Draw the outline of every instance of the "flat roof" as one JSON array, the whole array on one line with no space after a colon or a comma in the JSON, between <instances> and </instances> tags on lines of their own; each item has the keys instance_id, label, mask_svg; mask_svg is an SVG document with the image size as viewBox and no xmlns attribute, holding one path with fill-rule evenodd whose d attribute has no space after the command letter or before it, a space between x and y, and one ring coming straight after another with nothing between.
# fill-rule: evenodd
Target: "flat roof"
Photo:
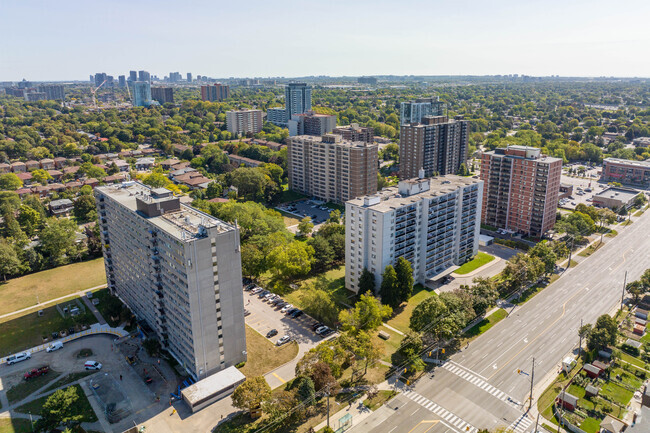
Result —
<instances>
[{"instance_id":1,"label":"flat roof","mask_svg":"<svg viewBox=\"0 0 650 433\"><path fill-rule=\"evenodd\" d=\"M444 175L421 180L417 178L400 181L402 183L416 184L428 180L429 182L429 189L425 191L407 196L403 196L399 191L399 185L386 188L375 194L356 198L345 202L356 206L370 208L379 212L388 212L404 206L417 203L426 198L430 198L442 196L455 192L460 188L483 182L483 181L469 177L465 177L454 175ZM367 205L365 204L366 198L373 199L376 203ZM375 201L379 198L379 202Z\"/></svg>"},{"instance_id":2,"label":"flat roof","mask_svg":"<svg viewBox=\"0 0 650 433\"><path fill-rule=\"evenodd\" d=\"M610 187L601 191L594 195L594 198L600 198L617 199L627 203L628 202L636 197L640 192L636 190L632 189L614 187Z\"/></svg>"},{"instance_id":3,"label":"flat roof","mask_svg":"<svg viewBox=\"0 0 650 433\"><path fill-rule=\"evenodd\" d=\"M232 366L223 370L197 382L182 390L181 392L184 398L192 404L202 400L220 392L223 389L245 380L247 378L236 367Z\"/></svg>"},{"instance_id":4,"label":"flat roof","mask_svg":"<svg viewBox=\"0 0 650 433\"><path fill-rule=\"evenodd\" d=\"M650 161L646 160L647 161L636 161L624 159L614 158L606 158L602 161L605 163L611 163L622 164L639 167L642 168L649 168L650 170Z\"/></svg>"},{"instance_id":5,"label":"flat roof","mask_svg":"<svg viewBox=\"0 0 650 433\"><path fill-rule=\"evenodd\" d=\"M177 239L183 241L191 241L197 238L204 237L199 234L202 226L207 229L217 227L219 232L227 232L231 230L235 230L235 226L180 202L180 209L167 212L160 216L148 217L139 213L142 217ZM96 190L116 201L133 212L137 212L137 198L147 201L156 201L160 202L169 200L178 199L169 190L162 188L152 189L147 186L137 182L130 181L106 186L97 187ZM157 198L155 196L158 189L160 194L169 192L170 196Z\"/></svg>"}]
</instances>

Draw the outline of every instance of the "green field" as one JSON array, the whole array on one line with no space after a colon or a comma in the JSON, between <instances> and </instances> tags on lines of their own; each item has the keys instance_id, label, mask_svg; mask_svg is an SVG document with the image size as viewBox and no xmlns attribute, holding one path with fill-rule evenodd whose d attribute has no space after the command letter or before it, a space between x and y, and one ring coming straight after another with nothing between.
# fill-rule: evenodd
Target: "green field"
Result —
<instances>
[{"instance_id":1,"label":"green field","mask_svg":"<svg viewBox=\"0 0 650 433\"><path fill-rule=\"evenodd\" d=\"M41 303L81 291L93 287L99 286L106 283L105 268L104 268L103 258L67 265L9 280L7 283L0 284L0 296L3 301L0 307L0 315L30 307L36 307L37 301Z\"/></svg>"},{"instance_id":2,"label":"green field","mask_svg":"<svg viewBox=\"0 0 650 433\"><path fill-rule=\"evenodd\" d=\"M413 293L407 304L403 307L401 311L398 311L396 315L386 322L390 326L394 327L404 333L409 332L409 324L411 313L416 306L425 299L435 295L434 292L430 291L417 283L413 289Z\"/></svg>"},{"instance_id":3,"label":"green field","mask_svg":"<svg viewBox=\"0 0 650 433\"><path fill-rule=\"evenodd\" d=\"M500 308L489 316L481 321L468 330L464 335L469 338L473 338L478 336L484 333L500 321L507 317L507 311L501 308Z\"/></svg>"},{"instance_id":4,"label":"green field","mask_svg":"<svg viewBox=\"0 0 650 433\"><path fill-rule=\"evenodd\" d=\"M7 389L6 395L8 400L11 404L19 402L50 382L55 380L61 373L51 370L46 374L26 381L22 381L8 390Z\"/></svg>"},{"instance_id":5,"label":"green field","mask_svg":"<svg viewBox=\"0 0 650 433\"><path fill-rule=\"evenodd\" d=\"M461 275L467 274L477 269L494 260L496 258L488 253L479 252L475 258L465 263L453 273Z\"/></svg>"},{"instance_id":6,"label":"green field","mask_svg":"<svg viewBox=\"0 0 650 433\"><path fill-rule=\"evenodd\" d=\"M253 377L262 375L290 361L296 357L298 353L298 344L291 342L279 347L269 340L248 326L246 326L247 363L239 370L247 377ZM280 338L281 334L274 338Z\"/></svg>"},{"instance_id":7,"label":"green field","mask_svg":"<svg viewBox=\"0 0 650 433\"><path fill-rule=\"evenodd\" d=\"M77 390L79 398L75 406L75 414L83 415L82 422L96 422L98 419L91 406L84 392L79 385L73 385ZM16 411L22 413L30 413L38 415L41 413L42 407L49 396L44 396L31 401L17 408Z\"/></svg>"},{"instance_id":8,"label":"green field","mask_svg":"<svg viewBox=\"0 0 650 433\"><path fill-rule=\"evenodd\" d=\"M0 418L0 433L28 433L33 431L29 419L17 418Z\"/></svg>"}]
</instances>

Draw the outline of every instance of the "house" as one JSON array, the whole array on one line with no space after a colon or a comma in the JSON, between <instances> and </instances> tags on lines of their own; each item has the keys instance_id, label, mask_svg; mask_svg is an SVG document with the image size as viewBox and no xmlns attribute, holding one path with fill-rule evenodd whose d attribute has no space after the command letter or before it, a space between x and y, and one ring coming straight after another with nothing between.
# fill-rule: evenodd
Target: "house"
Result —
<instances>
[{"instance_id":1,"label":"house","mask_svg":"<svg viewBox=\"0 0 650 433\"><path fill-rule=\"evenodd\" d=\"M187 146L179 144L174 144L173 146L173 150L174 154L180 155L186 151L193 149L189 146Z\"/></svg>"},{"instance_id":2,"label":"house","mask_svg":"<svg viewBox=\"0 0 650 433\"><path fill-rule=\"evenodd\" d=\"M85 180L83 183L84 187L85 185L89 185L93 188L97 187L99 185L99 181L98 180L94 178L92 178Z\"/></svg>"},{"instance_id":3,"label":"house","mask_svg":"<svg viewBox=\"0 0 650 433\"><path fill-rule=\"evenodd\" d=\"M50 202L49 207L50 213L55 216L59 216L61 215L68 216L70 212L74 207L74 203L68 199L61 199L59 200L54 200Z\"/></svg>"},{"instance_id":4,"label":"house","mask_svg":"<svg viewBox=\"0 0 650 433\"><path fill-rule=\"evenodd\" d=\"M191 167L187 167L185 168L184 168L172 171L169 174L173 180L177 177L186 174L186 173L197 172L197 170Z\"/></svg>"},{"instance_id":5,"label":"house","mask_svg":"<svg viewBox=\"0 0 650 433\"><path fill-rule=\"evenodd\" d=\"M22 181L24 185L30 185L32 182L32 174L28 172L21 172L16 174L16 176Z\"/></svg>"},{"instance_id":6,"label":"house","mask_svg":"<svg viewBox=\"0 0 650 433\"><path fill-rule=\"evenodd\" d=\"M576 409L577 405L579 399L576 397L570 394L563 390L558 396L556 400L557 403L562 405L566 410L572 411Z\"/></svg>"},{"instance_id":7,"label":"house","mask_svg":"<svg viewBox=\"0 0 650 433\"><path fill-rule=\"evenodd\" d=\"M66 190L67 189L81 188L83 185L82 183L77 181L72 181L74 182L69 182L65 183Z\"/></svg>"},{"instance_id":8,"label":"house","mask_svg":"<svg viewBox=\"0 0 650 433\"><path fill-rule=\"evenodd\" d=\"M265 163L264 162L237 155L231 154L227 154L231 164L238 165L243 165L247 167L257 167Z\"/></svg>"},{"instance_id":9,"label":"house","mask_svg":"<svg viewBox=\"0 0 650 433\"><path fill-rule=\"evenodd\" d=\"M122 172L126 172L129 170L130 166L126 161L120 159L116 159L109 163L109 167L113 163L118 170L118 171Z\"/></svg>"},{"instance_id":10,"label":"house","mask_svg":"<svg viewBox=\"0 0 650 433\"><path fill-rule=\"evenodd\" d=\"M161 167L165 170L169 170L172 166L179 163L181 161L180 160L173 158L172 159L168 159L160 163Z\"/></svg>"},{"instance_id":11,"label":"house","mask_svg":"<svg viewBox=\"0 0 650 433\"><path fill-rule=\"evenodd\" d=\"M635 310L635 316L644 320L648 320L648 311L637 307Z\"/></svg>"},{"instance_id":12,"label":"house","mask_svg":"<svg viewBox=\"0 0 650 433\"><path fill-rule=\"evenodd\" d=\"M66 186L64 184L58 183L51 183L53 184L49 184L50 190L51 191L61 192L66 190Z\"/></svg>"},{"instance_id":13,"label":"house","mask_svg":"<svg viewBox=\"0 0 650 433\"><path fill-rule=\"evenodd\" d=\"M608 365L600 361L593 361L591 364L595 367L600 369L602 371L606 371L609 367Z\"/></svg>"},{"instance_id":14,"label":"house","mask_svg":"<svg viewBox=\"0 0 650 433\"><path fill-rule=\"evenodd\" d=\"M102 180L106 183L118 183L124 181L126 177L124 173L120 173L106 177Z\"/></svg>"},{"instance_id":15,"label":"house","mask_svg":"<svg viewBox=\"0 0 650 433\"><path fill-rule=\"evenodd\" d=\"M37 194L41 197L44 197L50 194L51 189L49 185L39 185L33 188L33 192Z\"/></svg>"},{"instance_id":16,"label":"house","mask_svg":"<svg viewBox=\"0 0 650 433\"><path fill-rule=\"evenodd\" d=\"M21 188L20 188L14 192L21 198L22 198L25 196L33 193L32 189L27 187L27 188L25 187Z\"/></svg>"},{"instance_id":17,"label":"house","mask_svg":"<svg viewBox=\"0 0 650 433\"><path fill-rule=\"evenodd\" d=\"M638 341L631 339L627 339L625 343L625 345L626 345L639 349L642 347L642 343Z\"/></svg>"},{"instance_id":18,"label":"house","mask_svg":"<svg viewBox=\"0 0 650 433\"><path fill-rule=\"evenodd\" d=\"M78 166L67 166L69 167L64 167L63 171L64 175L69 174L75 174L76 176L77 171L81 168Z\"/></svg>"},{"instance_id":19,"label":"house","mask_svg":"<svg viewBox=\"0 0 650 433\"><path fill-rule=\"evenodd\" d=\"M136 160L135 164L136 170L142 171L151 169L155 163L155 158L151 157L144 157Z\"/></svg>"},{"instance_id":20,"label":"house","mask_svg":"<svg viewBox=\"0 0 650 433\"><path fill-rule=\"evenodd\" d=\"M61 171L52 169L48 169L47 171L49 175L53 178L53 180L58 182L59 181L62 179L63 175L63 174Z\"/></svg>"},{"instance_id":21,"label":"house","mask_svg":"<svg viewBox=\"0 0 650 433\"><path fill-rule=\"evenodd\" d=\"M584 365L583 369L586 373L588 377L592 378L596 378L599 377L602 372L603 371L599 368L591 364L588 364Z\"/></svg>"},{"instance_id":22,"label":"house","mask_svg":"<svg viewBox=\"0 0 650 433\"><path fill-rule=\"evenodd\" d=\"M40 160L40 165L42 169L47 170L52 170L55 168L54 164L54 160L49 158L45 158Z\"/></svg>"},{"instance_id":23,"label":"house","mask_svg":"<svg viewBox=\"0 0 650 433\"><path fill-rule=\"evenodd\" d=\"M611 416L612 415L607 415L600 424L600 433L619 433L623 432L626 428L627 424L620 420Z\"/></svg>"},{"instance_id":24,"label":"house","mask_svg":"<svg viewBox=\"0 0 650 433\"><path fill-rule=\"evenodd\" d=\"M30 171L35 170L40 168L40 164L38 161L32 160L30 160L25 163L25 164L27 171Z\"/></svg>"},{"instance_id":25,"label":"house","mask_svg":"<svg viewBox=\"0 0 650 433\"><path fill-rule=\"evenodd\" d=\"M585 397L590 397L597 396L599 392L599 388L596 387L592 385L587 385L585 388Z\"/></svg>"},{"instance_id":26,"label":"house","mask_svg":"<svg viewBox=\"0 0 650 433\"><path fill-rule=\"evenodd\" d=\"M15 173L19 173L26 172L26 164L22 162L18 161L11 164L11 171Z\"/></svg>"},{"instance_id":27,"label":"house","mask_svg":"<svg viewBox=\"0 0 650 433\"><path fill-rule=\"evenodd\" d=\"M11 165L9 164L4 163L0 163L0 174L8 173L11 172Z\"/></svg>"},{"instance_id":28,"label":"house","mask_svg":"<svg viewBox=\"0 0 650 433\"><path fill-rule=\"evenodd\" d=\"M66 165L67 161L67 159L62 157L57 157L53 159L54 163L54 168L57 169L61 169Z\"/></svg>"},{"instance_id":29,"label":"house","mask_svg":"<svg viewBox=\"0 0 650 433\"><path fill-rule=\"evenodd\" d=\"M611 359L612 353L612 349L608 347L609 348L602 349L598 351L598 356L605 359Z\"/></svg>"},{"instance_id":30,"label":"house","mask_svg":"<svg viewBox=\"0 0 650 433\"><path fill-rule=\"evenodd\" d=\"M217 197L215 198L209 199L208 202L219 203L226 203L230 201L229 199Z\"/></svg>"},{"instance_id":31,"label":"house","mask_svg":"<svg viewBox=\"0 0 650 433\"><path fill-rule=\"evenodd\" d=\"M171 170L178 170L190 167L190 163L186 161L182 161L184 162L179 162L175 164L170 167Z\"/></svg>"},{"instance_id":32,"label":"house","mask_svg":"<svg viewBox=\"0 0 650 433\"><path fill-rule=\"evenodd\" d=\"M633 333L638 335L643 336L645 332L645 325L635 323L633 331Z\"/></svg>"}]
</instances>

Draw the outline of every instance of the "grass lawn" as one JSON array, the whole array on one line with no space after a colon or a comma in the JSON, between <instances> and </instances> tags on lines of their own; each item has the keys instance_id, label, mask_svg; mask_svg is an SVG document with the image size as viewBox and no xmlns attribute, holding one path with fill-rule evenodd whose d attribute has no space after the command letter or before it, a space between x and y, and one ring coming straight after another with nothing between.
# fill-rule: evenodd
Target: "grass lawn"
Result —
<instances>
[{"instance_id":1,"label":"grass lawn","mask_svg":"<svg viewBox=\"0 0 650 433\"><path fill-rule=\"evenodd\" d=\"M0 433L28 433L33 431L29 419L17 418L0 418Z\"/></svg>"},{"instance_id":2,"label":"grass lawn","mask_svg":"<svg viewBox=\"0 0 650 433\"><path fill-rule=\"evenodd\" d=\"M477 269L494 260L496 258L489 254L483 252L479 252L475 258L465 263L453 273L461 275L467 274Z\"/></svg>"},{"instance_id":3,"label":"grass lawn","mask_svg":"<svg viewBox=\"0 0 650 433\"><path fill-rule=\"evenodd\" d=\"M376 338L384 344L384 355L381 359L387 362L392 362L392 358L393 354L397 351L400 346L404 336L401 335L383 326L380 326L379 331L383 331L390 335L390 337L388 340L384 340L378 337L373 337Z\"/></svg>"},{"instance_id":4,"label":"grass lawn","mask_svg":"<svg viewBox=\"0 0 650 433\"><path fill-rule=\"evenodd\" d=\"M622 351L621 351L619 355L618 354L619 359L635 366L645 369L646 367L645 363L639 359L628 354ZM641 341L644 341L642 337Z\"/></svg>"},{"instance_id":5,"label":"grass lawn","mask_svg":"<svg viewBox=\"0 0 650 433\"><path fill-rule=\"evenodd\" d=\"M43 391L53 390L62 386L76 381L92 374L96 374L96 371L85 371L81 372L77 372L68 374L60 378L46 387Z\"/></svg>"},{"instance_id":6,"label":"grass lawn","mask_svg":"<svg viewBox=\"0 0 650 433\"><path fill-rule=\"evenodd\" d=\"M298 200L303 199L308 197L292 190L284 190L282 193L278 202L279 204L291 202Z\"/></svg>"},{"instance_id":7,"label":"grass lawn","mask_svg":"<svg viewBox=\"0 0 650 433\"><path fill-rule=\"evenodd\" d=\"M626 389L612 382L608 382L601 387L600 395L606 396L606 397L624 407L627 406L633 395L633 392Z\"/></svg>"},{"instance_id":8,"label":"grass lawn","mask_svg":"<svg viewBox=\"0 0 650 433\"><path fill-rule=\"evenodd\" d=\"M585 249L578 254L579 256L583 257L587 257L591 255L599 249L599 248L603 245L599 243L595 243L590 245Z\"/></svg>"},{"instance_id":9,"label":"grass lawn","mask_svg":"<svg viewBox=\"0 0 650 433\"><path fill-rule=\"evenodd\" d=\"M390 390L380 390L373 398L369 398L365 400L363 404L368 408L373 411L382 406L386 402L395 396L397 392Z\"/></svg>"},{"instance_id":10,"label":"grass lawn","mask_svg":"<svg viewBox=\"0 0 650 433\"><path fill-rule=\"evenodd\" d=\"M0 284L0 295L3 301L0 307L0 314L4 314L28 307L36 307L37 297L39 302L43 302L64 296L106 283L105 268L104 268L103 258L67 265L9 280L7 283Z\"/></svg>"},{"instance_id":11,"label":"grass lawn","mask_svg":"<svg viewBox=\"0 0 650 433\"><path fill-rule=\"evenodd\" d=\"M42 344L43 344L43 337L51 337L51 333L55 331L67 330L70 327L83 324L88 325L96 322L94 315L86 308L86 313L74 318L68 317L64 319L59 313L54 305L43 309L43 316L38 316L36 311L30 312L20 316L13 316L4 319L0 319L0 356L4 356Z\"/></svg>"},{"instance_id":12,"label":"grass lawn","mask_svg":"<svg viewBox=\"0 0 650 433\"><path fill-rule=\"evenodd\" d=\"M416 306L425 299L436 294L435 293L418 284L414 286L413 293L406 306L402 307L402 310L397 312L397 314L387 321L388 325L397 329L404 333L409 332L409 322L411 314L415 307Z\"/></svg>"},{"instance_id":13,"label":"grass lawn","mask_svg":"<svg viewBox=\"0 0 650 433\"><path fill-rule=\"evenodd\" d=\"M587 433L598 433L600 430L600 421L594 418L588 417L580 424L579 428L583 430Z\"/></svg>"},{"instance_id":14,"label":"grass lawn","mask_svg":"<svg viewBox=\"0 0 650 433\"><path fill-rule=\"evenodd\" d=\"M485 332L507 316L507 311L501 308L484 319L480 322L475 325L466 332L465 336L470 339L477 337Z\"/></svg>"},{"instance_id":15,"label":"grass lawn","mask_svg":"<svg viewBox=\"0 0 650 433\"><path fill-rule=\"evenodd\" d=\"M262 375L290 361L296 357L298 353L298 345L294 342L288 343L282 346L278 347L266 338L248 326L246 326L247 352L247 362L240 370L246 377L253 377Z\"/></svg>"},{"instance_id":16,"label":"grass lawn","mask_svg":"<svg viewBox=\"0 0 650 433\"><path fill-rule=\"evenodd\" d=\"M319 287L330 293L332 298L337 305L344 306L341 304L354 305L354 300L349 298L354 293L349 291L345 287L345 266L340 266L339 268L333 269L315 277L310 278L304 281L303 284L315 283ZM305 289L300 288L289 293L283 298L287 301L301 309L301 297Z\"/></svg>"},{"instance_id":17,"label":"grass lawn","mask_svg":"<svg viewBox=\"0 0 650 433\"><path fill-rule=\"evenodd\" d=\"M11 404L15 403L24 399L35 392L37 390L54 380L61 374L53 370L51 370L45 375L34 378L27 381L23 381L6 391L7 398Z\"/></svg>"},{"instance_id":18,"label":"grass lawn","mask_svg":"<svg viewBox=\"0 0 650 433\"><path fill-rule=\"evenodd\" d=\"M296 225L301 221L293 215L283 211L275 209L277 211L282 215L284 222L285 226L288 227Z\"/></svg>"},{"instance_id":19,"label":"grass lawn","mask_svg":"<svg viewBox=\"0 0 650 433\"><path fill-rule=\"evenodd\" d=\"M83 415L82 422L96 422L98 419L82 389L79 385L72 385L76 388L79 398L74 406L75 414ZM17 412L26 413L30 413L40 415L43 405L49 396L44 396L39 398L17 408L16 409Z\"/></svg>"},{"instance_id":20,"label":"grass lawn","mask_svg":"<svg viewBox=\"0 0 650 433\"><path fill-rule=\"evenodd\" d=\"M631 220L627 220L624 222L620 224L623 226L628 226L632 224L633 222Z\"/></svg>"},{"instance_id":21,"label":"grass lawn","mask_svg":"<svg viewBox=\"0 0 650 433\"><path fill-rule=\"evenodd\" d=\"M609 232L604 235L607 237L609 237L612 238L619 234L618 233L616 230L610 230Z\"/></svg>"}]
</instances>

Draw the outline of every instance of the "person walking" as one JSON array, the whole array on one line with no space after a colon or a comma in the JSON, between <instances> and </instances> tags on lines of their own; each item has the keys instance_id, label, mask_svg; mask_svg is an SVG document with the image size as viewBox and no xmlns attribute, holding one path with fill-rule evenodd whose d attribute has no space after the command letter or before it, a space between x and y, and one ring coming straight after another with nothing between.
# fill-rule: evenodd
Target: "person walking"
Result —
<instances>
[{"instance_id":1,"label":"person walking","mask_svg":"<svg viewBox=\"0 0 650 433\"><path fill-rule=\"evenodd\" d=\"M119 375L121 382L123 379L123 377L120 373L120 377Z\"/></svg>"}]
</instances>

